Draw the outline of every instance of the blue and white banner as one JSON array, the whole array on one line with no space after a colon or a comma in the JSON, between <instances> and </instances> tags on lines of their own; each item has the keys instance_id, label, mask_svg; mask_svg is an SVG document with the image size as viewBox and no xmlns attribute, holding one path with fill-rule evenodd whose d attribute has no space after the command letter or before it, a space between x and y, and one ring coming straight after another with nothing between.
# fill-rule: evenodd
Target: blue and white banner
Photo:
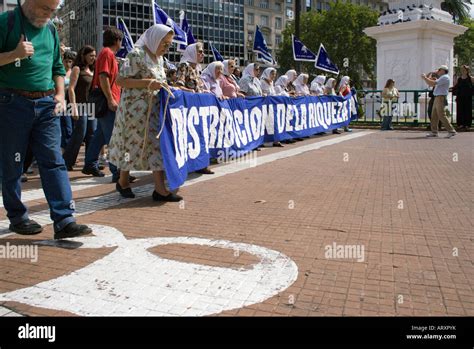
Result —
<instances>
[{"instance_id":1,"label":"blue and white banner","mask_svg":"<svg viewBox=\"0 0 474 349\"><path fill-rule=\"evenodd\" d=\"M321 43L319 48L318 53L315 64L315 67L318 69L338 75L339 73L339 69L330 59L327 52L322 43Z\"/></svg>"},{"instance_id":2,"label":"blue and white banner","mask_svg":"<svg viewBox=\"0 0 474 349\"><path fill-rule=\"evenodd\" d=\"M180 11L180 26L182 30L186 33L187 41L187 45L179 44L177 50L180 52L184 52L187 46L192 44L196 42L196 41L192 33L192 29L187 20L186 15L184 11Z\"/></svg>"},{"instance_id":3,"label":"blue and white banner","mask_svg":"<svg viewBox=\"0 0 474 349\"><path fill-rule=\"evenodd\" d=\"M117 52L116 56L120 58L125 58L128 54L133 49L134 45L133 39L132 38L125 23L121 17L117 17L116 21L116 25L117 27L123 34L122 46L118 52Z\"/></svg>"},{"instance_id":4,"label":"blue and white banner","mask_svg":"<svg viewBox=\"0 0 474 349\"><path fill-rule=\"evenodd\" d=\"M224 60L224 58L222 56L212 43L210 43L210 47L213 54L214 58L215 61L219 61L223 62Z\"/></svg>"},{"instance_id":5,"label":"blue and white banner","mask_svg":"<svg viewBox=\"0 0 474 349\"><path fill-rule=\"evenodd\" d=\"M296 61L300 61L315 62L316 60L316 55L303 44L296 36L292 35L292 44L294 60Z\"/></svg>"},{"instance_id":6,"label":"blue and white banner","mask_svg":"<svg viewBox=\"0 0 474 349\"><path fill-rule=\"evenodd\" d=\"M240 98L221 100L210 94L195 94L177 90L173 92L176 98L171 98L165 111L166 91L161 91L161 122L165 121L165 126L160 138L160 145L166 174L170 188L174 190L183 184L189 173L204 168L209 165L211 158L221 158L223 153L232 154L237 157L246 154L264 143L308 136L348 125L351 119L351 94L345 97L335 96L313 96L292 98L279 96Z\"/></svg>"},{"instance_id":7,"label":"blue and white banner","mask_svg":"<svg viewBox=\"0 0 474 349\"><path fill-rule=\"evenodd\" d=\"M258 25L257 24L255 33L254 40L253 52L257 52L257 60L261 61L270 65L276 65L276 61L273 58L268 47L265 39Z\"/></svg>"},{"instance_id":8,"label":"blue and white banner","mask_svg":"<svg viewBox=\"0 0 474 349\"><path fill-rule=\"evenodd\" d=\"M152 0L153 18L155 24L161 24L166 25L170 27L174 30L175 35L174 36L173 41L179 44L187 45L187 36L185 32L166 14L166 12L159 7L155 0Z\"/></svg>"}]
</instances>

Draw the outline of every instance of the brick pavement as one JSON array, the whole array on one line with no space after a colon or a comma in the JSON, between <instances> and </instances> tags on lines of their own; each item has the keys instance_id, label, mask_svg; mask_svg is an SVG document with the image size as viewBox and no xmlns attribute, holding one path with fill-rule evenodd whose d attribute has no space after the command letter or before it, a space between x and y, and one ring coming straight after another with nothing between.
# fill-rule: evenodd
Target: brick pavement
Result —
<instances>
[{"instance_id":1,"label":"brick pavement","mask_svg":"<svg viewBox=\"0 0 474 349\"><path fill-rule=\"evenodd\" d=\"M160 205L152 202L148 192L145 197L130 201L119 201L115 205L81 217L80 222L113 227L121 231L127 240L181 237L221 240L257 246L282 253L297 266L296 279L257 303L234 308L210 315L269 316L449 315L474 315L474 291L472 194L474 134L463 133L452 139L424 139L424 132L377 132L257 166L195 183L180 190L185 199L185 203ZM40 245L37 263L24 259L0 259L0 294L25 288L77 272L117 250L116 246L68 249ZM257 269L267 261L247 251L199 244L171 243L148 248L148 252L167 261L175 261L222 271L245 273ZM0 305L23 315L75 315L74 311L34 306L27 299L25 303L5 300ZM326 249L335 245L345 247L353 245L364 249L364 260L360 262L353 258L327 258ZM113 193L113 184L103 184L74 193L77 203L87 203L93 197ZM258 153L260 158L332 139L343 139L346 135L317 137L280 149L266 149ZM77 305L77 314L99 299L81 294L81 284L61 292L70 295L70 301ZM51 238L52 232L49 225L43 233L33 238L26 238L15 235L4 236L2 242L17 246ZM250 300L260 285L244 279L231 296L214 298L225 302L247 291ZM105 303L100 308L111 315L135 310L120 305ZM216 282L197 272L188 279L205 289ZM121 278L130 283L131 292L149 284L131 274ZM175 298L189 308L200 307L187 294ZM46 209L44 198L29 202L32 212ZM142 186L152 181L145 176L135 185ZM38 188L38 183L31 181L27 190ZM217 308L208 305L203 314ZM0 211L0 220L6 219L4 212ZM173 307L169 314L179 314Z\"/></svg>"}]
</instances>

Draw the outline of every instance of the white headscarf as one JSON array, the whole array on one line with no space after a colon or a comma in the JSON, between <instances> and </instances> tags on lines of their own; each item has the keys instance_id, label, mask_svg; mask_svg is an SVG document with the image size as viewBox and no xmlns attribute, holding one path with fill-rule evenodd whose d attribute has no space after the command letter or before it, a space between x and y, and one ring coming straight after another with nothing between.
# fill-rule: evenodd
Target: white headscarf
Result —
<instances>
[{"instance_id":1,"label":"white headscarf","mask_svg":"<svg viewBox=\"0 0 474 349\"><path fill-rule=\"evenodd\" d=\"M327 94L335 95L335 93L334 89L333 84L336 80L334 78L330 78L326 81L325 88L325 94ZM327 91L326 90L331 90L327 93Z\"/></svg>"},{"instance_id":2,"label":"white headscarf","mask_svg":"<svg viewBox=\"0 0 474 349\"><path fill-rule=\"evenodd\" d=\"M326 78L324 75L318 75L312 82L311 84L310 91L314 93L315 95L319 95L323 94L324 90L323 92L324 85Z\"/></svg>"},{"instance_id":3,"label":"white headscarf","mask_svg":"<svg viewBox=\"0 0 474 349\"><path fill-rule=\"evenodd\" d=\"M199 64L198 60L197 49L198 44L203 45L199 43L193 43L195 44L188 45L185 50L182 57L181 58L180 63L187 62L185 63L190 63Z\"/></svg>"},{"instance_id":4,"label":"white headscarf","mask_svg":"<svg viewBox=\"0 0 474 349\"><path fill-rule=\"evenodd\" d=\"M343 76L339 84L338 89L339 91L342 87L346 87L344 86L348 85L349 81L350 81L350 77L348 76Z\"/></svg>"},{"instance_id":5,"label":"white headscarf","mask_svg":"<svg viewBox=\"0 0 474 349\"><path fill-rule=\"evenodd\" d=\"M300 74L294 83L295 86L299 86L306 85L306 83L304 81L305 77L307 79L309 78L308 74L301 73L303 74Z\"/></svg>"},{"instance_id":6,"label":"white headscarf","mask_svg":"<svg viewBox=\"0 0 474 349\"><path fill-rule=\"evenodd\" d=\"M309 78L308 74L301 73L303 74L300 74L294 83L296 92L299 95L309 95L310 93L309 89L307 85L304 81L304 79L308 79Z\"/></svg>"},{"instance_id":7,"label":"white headscarf","mask_svg":"<svg viewBox=\"0 0 474 349\"><path fill-rule=\"evenodd\" d=\"M326 76L322 75L317 75L319 76L315 76L317 77L312 81L311 86L313 86L313 84L319 84L319 86L324 86L325 80L326 80Z\"/></svg>"},{"instance_id":8,"label":"white headscarf","mask_svg":"<svg viewBox=\"0 0 474 349\"><path fill-rule=\"evenodd\" d=\"M271 73L275 71L276 73L276 69L271 67L267 68L266 68L263 73L262 72L261 79L271 80L270 79L270 77Z\"/></svg>"},{"instance_id":9,"label":"white headscarf","mask_svg":"<svg viewBox=\"0 0 474 349\"><path fill-rule=\"evenodd\" d=\"M145 46L154 54L155 54L161 42L165 36L169 33L173 33L173 31L170 27L160 24L155 24L149 28L142 34L138 40L135 45L137 47L141 47Z\"/></svg>"},{"instance_id":10,"label":"white headscarf","mask_svg":"<svg viewBox=\"0 0 474 349\"><path fill-rule=\"evenodd\" d=\"M326 82L325 87L328 88L334 88L333 83L336 80L333 78L329 78Z\"/></svg>"},{"instance_id":11,"label":"white headscarf","mask_svg":"<svg viewBox=\"0 0 474 349\"><path fill-rule=\"evenodd\" d=\"M229 61L231 60L225 60L222 62L224 67L223 72L224 75L229 76L233 74L233 72L229 72Z\"/></svg>"},{"instance_id":12,"label":"white headscarf","mask_svg":"<svg viewBox=\"0 0 474 349\"><path fill-rule=\"evenodd\" d=\"M216 79L216 74L215 72L217 67L221 66L223 70L224 69L224 65L223 63L219 61L217 61L210 63L202 72L202 76L208 76L211 78L215 81Z\"/></svg>"},{"instance_id":13,"label":"white headscarf","mask_svg":"<svg viewBox=\"0 0 474 349\"><path fill-rule=\"evenodd\" d=\"M275 86L279 86L283 88L284 89L286 88L289 82L289 80L288 76L284 75L282 75L276 80L275 85Z\"/></svg>"},{"instance_id":14,"label":"white headscarf","mask_svg":"<svg viewBox=\"0 0 474 349\"><path fill-rule=\"evenodd\" d=\"M248 65L247 66L244 70L242 74L242 78L245 78L246 76L250 76L254 78L255 78L255 74L254 69L255 63L252 63Z\"/></svg>"},{"instance_id":15,"label":"white headscarf","mask_svg":"<svg viewBox=\"0 0 474 349\"><path fill-rule=\"evenodd\" d=\"M286 72L286 76L289 78L289 82L294 82L297 77L298 76L296 71L294 70L290 70Z\"/></svg>"}]
</instances>

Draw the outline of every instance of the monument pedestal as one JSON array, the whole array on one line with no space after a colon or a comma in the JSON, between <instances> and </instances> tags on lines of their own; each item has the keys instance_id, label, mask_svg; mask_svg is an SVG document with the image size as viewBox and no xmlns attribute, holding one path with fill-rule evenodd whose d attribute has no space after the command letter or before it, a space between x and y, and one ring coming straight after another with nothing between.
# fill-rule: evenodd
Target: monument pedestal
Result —
<instances>
[{"instance_id":1,"label":"monument pedestal","mask_svg":"<svg viewBox=\"0 0 474 349\"><path fill-rule=\"evenodd\" d=\"M401 89L426 89L427 85L420 76L435 70L441 65L447 65L449 69L449 76L453 77L453 39L464 32L468 28L439 20L429 20L421 19L393 24L367 28L363 31L369 36L377 40L377 89L383 89L387 80L391 78L396 81L396 88Z\"/></svg>"}]
</instances>

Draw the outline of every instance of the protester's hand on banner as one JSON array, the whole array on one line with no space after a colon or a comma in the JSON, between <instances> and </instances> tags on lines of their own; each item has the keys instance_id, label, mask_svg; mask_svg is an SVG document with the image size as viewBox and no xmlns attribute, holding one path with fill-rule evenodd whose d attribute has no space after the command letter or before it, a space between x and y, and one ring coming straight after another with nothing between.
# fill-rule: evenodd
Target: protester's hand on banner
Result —
<instances>
[{"instance_id":1,"label":"protester's hand on banner","mask_svg":"<svg viewBox=\"0 0 474 349\"><path fill-rule=\"evenodd\" d=\"M109 100L108 101L108 109L114 112L117 111L118 107L118 103L113 99Z\"/></svg>"},{"instance_id":2,"label":"protester's hand on banner","mask_svg":"<svg viewBox=\"0 0 474 349\"><path fill-rule=\"evenodd\" d=\"M28 41L25 41L25 38L23 34L22 34L20 38L19 42L14 52L15 59L16 58L21 60L34 55L34 48L32 43Z\"/></svg>"},{"instance_id":3,"label":"protester's hand on banner","mask_svg":"<svg viewBox=\"0 0 474 349\"><path fill-rule=\"evenodd\" d=\"M59 115L63 113L66 109L66 104L64 94L57 94L54 96L54 100L56 104L55 107L54 113L55 115Z\"/></svg>"}]
</instances>

